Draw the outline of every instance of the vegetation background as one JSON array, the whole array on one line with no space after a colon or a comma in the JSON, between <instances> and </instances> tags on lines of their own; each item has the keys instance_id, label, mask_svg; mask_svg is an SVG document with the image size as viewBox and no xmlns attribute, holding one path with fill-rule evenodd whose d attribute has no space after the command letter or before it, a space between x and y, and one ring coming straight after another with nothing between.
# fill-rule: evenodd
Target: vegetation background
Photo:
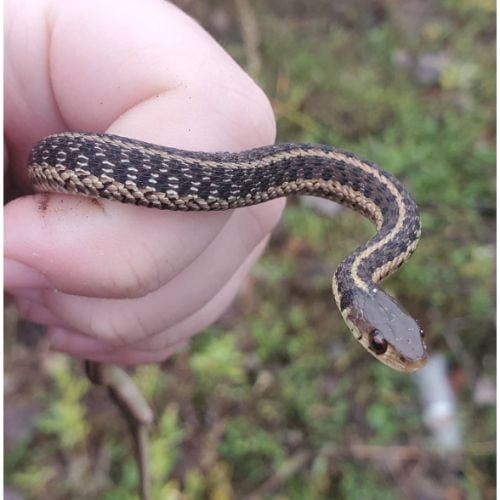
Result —
<instances>
[{"instance_id":1,"label":"vegetation background","mask_svg":"<svg viewBox=\"0 0 500 500\"><path fill-rule=\"evenodd\" d=\"M421 321L431 352L445 354L463 441L453 456L436 450L425 423L414 377L392 372L368 356L350 336L331 299L330 280L336 264L374 231L358 215L345 211L326 218L298 200L291 201L271 243L232 307L217 324L191 342L190 348L161 365L137 368L135 378L156 411L151 453L155 499L302 499L495 498L495 229L495 0L253 0L177 0L177 4L193 15L254 76L271 98L278 122L279 140L328 143L353 150L381 164L408 185L422 210L423 239L412 261L385 286ZM79 363L48 351L36 326L20 321L11 306L6 310L6 498L43 499L93 498L134 499L137 475L124 425L104 393L88 386Z\"/></svg>"}]
</instances>

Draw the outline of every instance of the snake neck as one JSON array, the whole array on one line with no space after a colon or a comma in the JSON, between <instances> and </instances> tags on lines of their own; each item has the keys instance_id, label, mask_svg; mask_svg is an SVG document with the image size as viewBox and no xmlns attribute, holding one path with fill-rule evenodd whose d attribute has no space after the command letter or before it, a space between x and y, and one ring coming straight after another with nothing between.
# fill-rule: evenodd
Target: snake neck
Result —
<instances>
[{"instance_id":1,"label":"snake neck","mask_svg":"<svg viewBox=\"0 0 500 500\"><path fill-rule=\"evenodd\" d=\"M420 237L421 231L418 217L408 213L405 217L406 221L401 223L400 218L395 217L381 228L373 238L358 248L338 266L335 274L339 289L339 293L343 294L351 288L359 288L368 293L375 288L377 283L389 276L402 266L410 258L416 247ZM348 292L344 296L349 297ZM346 308L342 304L341 309Z\"/></svg>"},{"instance_id":2,"label":"snake neck","mask_svg":"<svg viewBox=\"0 0 500 500\"><path fill-rule=\"evenodd\" d=\"M412 200L403 198L397 209L388 211L382 221L382 225L374 237L356 250L339 265L334 275L332 284L335 300L344 319L354 337L373 355L382 362L397 370L408 372L418 369L425 363L426 355L421 329L414 319L391 297L378 287L377 283L397 270L411 255L417 246L420 235L420 224L416 207Z\"/></svg>"}]
</instances>

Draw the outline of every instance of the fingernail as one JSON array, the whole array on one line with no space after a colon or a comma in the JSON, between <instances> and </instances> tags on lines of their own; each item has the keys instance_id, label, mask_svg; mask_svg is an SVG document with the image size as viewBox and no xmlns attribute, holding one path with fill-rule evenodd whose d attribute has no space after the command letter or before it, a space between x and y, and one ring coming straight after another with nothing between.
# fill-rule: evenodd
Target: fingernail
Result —
<instances>
[{"instance_id":1,"label":"fingernail","mask_svg":"<svg viewBox=\"0 0 500 500\"><path fill-rule=\"evenodd\" d=\"M4 285L7 290L14 290L18 288L53 288L53 286L48 278L37 270L23 263L8 258L4 260Z\"/></svg>"}]
</instances>

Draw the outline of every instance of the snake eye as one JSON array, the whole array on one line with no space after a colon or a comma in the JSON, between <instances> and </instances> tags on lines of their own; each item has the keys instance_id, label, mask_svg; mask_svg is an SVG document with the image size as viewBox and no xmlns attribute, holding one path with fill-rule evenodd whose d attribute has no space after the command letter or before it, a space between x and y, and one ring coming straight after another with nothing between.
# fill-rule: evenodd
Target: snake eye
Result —
<instances>
[{"instance_id":1,"label":"snake eye","mask_svg":"<svg viewBox=\"0 0 500 500\"><path fill-rule=\"evenodd\" d=\"M380 331L375 329L370 332L369 337L370 347L375 353L379 355L384 354L387 350L388 346L388 342Z\"/></svg>"}]
</instances>

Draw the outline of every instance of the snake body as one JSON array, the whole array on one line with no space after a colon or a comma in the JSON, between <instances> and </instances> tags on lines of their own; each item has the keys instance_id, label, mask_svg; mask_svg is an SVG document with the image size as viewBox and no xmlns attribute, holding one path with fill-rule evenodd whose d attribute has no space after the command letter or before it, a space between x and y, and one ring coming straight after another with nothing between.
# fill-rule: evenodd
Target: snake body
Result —
<instances>
[{"instance_id":1,"label":"snake body","mask_svg":"<svg viewBox=\"0 0 500 500\"><path fill-rule=\"evenodd\" d=\"M421 232L417 207L406 189L397 179L374 164L349 152L324 145L304 144L279 144L236 153L229 152L209 153L186 151L107 134L62 133L46 137L33 148L30 159L29 174L36 191L73 193L161 209L194 211L223 210L249 206L280 197L292 195L311 195L329 199L347 206L367 217L376 225L377 232L369 241L359 247L340 264L334 273L332 286L335 300L346 323L357 340L373 355L396 370L410 372L422 366L426 360L426 351L420 327L393 299L378 287L377 283L400 267L416 248Z\"/></svg>"}]
</instances>

